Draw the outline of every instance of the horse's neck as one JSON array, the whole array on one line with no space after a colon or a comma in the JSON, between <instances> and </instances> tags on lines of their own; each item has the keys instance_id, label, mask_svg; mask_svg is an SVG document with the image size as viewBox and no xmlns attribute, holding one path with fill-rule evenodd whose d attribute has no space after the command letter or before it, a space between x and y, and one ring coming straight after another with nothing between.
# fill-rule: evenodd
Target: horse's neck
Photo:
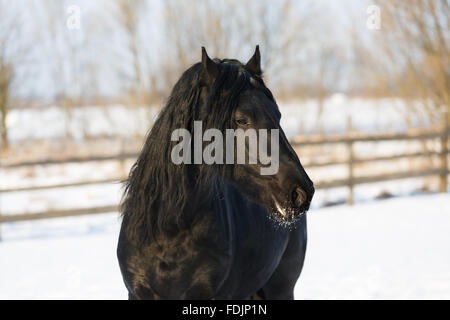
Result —
<instances>
[{"instance_id":1,"label":"horse's neck","mask_svg":"<svg viewBox=\"0 0 450 320\"><path fill-rule=\"evenodd\" d=\"M225 218L231 220L238 218L242 218L250 212L248 211L254 211L255 204L250 202L238 187L234 183L225 181L226 180L220 180L215 186L213 202L213 207L217 214L224 216L228 216ZM265 210L261 208L260 210Z\"/></svg>"}]
</instances>

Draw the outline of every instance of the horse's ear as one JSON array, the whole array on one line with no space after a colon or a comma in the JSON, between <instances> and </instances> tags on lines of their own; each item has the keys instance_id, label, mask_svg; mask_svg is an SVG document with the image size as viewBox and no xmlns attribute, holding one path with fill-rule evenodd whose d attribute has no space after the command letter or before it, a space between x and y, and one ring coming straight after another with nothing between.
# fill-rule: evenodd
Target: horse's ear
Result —
<instances>
[{"instance_id":1,"label":"horse's ear","mask_svg":"<svg viewBox=\"0 0 450 320\"><path fill-rule=\"evenodd\" d=\"M255 51L254 55L252 57L247 63L245 66L245 69L251 73L258 76L261 76L262 72L261 67L261 58L259 49L259 45L257 45Z\"/></svg>"},{"instance_id":2,"label":"horse's ear","mask_svg":"<svg viewBox=\"0 0 450 320\"><path fill-rule=\"evenodd\" d=\"M202 78L203 84L208 85L212 85L219 74L219 66L211 59L209 57L204 47L202 47Z\"/></svg>"}]
</instances>

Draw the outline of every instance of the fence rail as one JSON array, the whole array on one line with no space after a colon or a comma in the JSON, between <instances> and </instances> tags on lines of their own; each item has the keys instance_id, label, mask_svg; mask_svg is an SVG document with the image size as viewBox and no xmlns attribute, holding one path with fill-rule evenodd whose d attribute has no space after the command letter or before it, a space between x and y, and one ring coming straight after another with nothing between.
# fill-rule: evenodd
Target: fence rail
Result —
<instances>
[{"instance_id":1,"label":"fence rail","mask_svg":"<svg viewBox=\"0 0 450 320\"><path fill-rule=\"evenodd\" d=\"M26 213L10 215L4 215L0 216L0 223L4 223L13 222L34 220L64 217L85 215L90 214L96 214L112 212L117 212L119 206L115 205L109 205L111 206L106 206L90 208L73 209L61 210L53 210L41 212L33 213Z\"/></svg>"},{"instance_id":2,"label":"fence rail","mask_svg":"<svg viewBox=\"0 0 450 320\"><path fill-rule=\"evenodd\" d=\"M344 143L367 142L393 141L404 140L426 140L444 137L449 134L449 130L441 129L442 130L418 131L414 131L407 133L377 134L368 135L364 134L352 134L344 136L326 137L321 136L304 138L305 137L297 137L291 140L291 144L297 146L328 144Z\"/></svg>"},{"instance_id":3,"label":"fence rail","mask_svg":"<svg viewBox=\"0 0 450 320\"><path fill-rule=\"evenodd\" d=\"M129 153L124 153L113 155L97 155L86 157L78 157L56 158L49 158L32 161L17 162L3 163L1 166L4 168L14 168L35 166L42 165L51 165L58 164L77 163L89 162L102 161L113 161L111 160L120 161L136 158L140 154L137 152L131 152Z\"/></svg>"},{"instance_id":4,"label":"fence rail","mask_svg":"<svg viewBox=\"0 0 450 320\"><path fill-rule=\"evenodd\" d=\"M305 164L306 168L331 166L336 165L347 165L349 174L346 178L327 181L320 181L315 183L317 189L325 189L339 187L349 187L348 203L353 203L353 190L356 185L408 178L431 176L440 176L440 192L446 192L447 188L449 170L448 165L448 140L449 130L447 126L439 130L398 134L352 135L333 137L293 138L291 143L294 147L309 146L317 146L333 144L345 144L347 151L347 159L332 161L312 162ZM387 141L409 141L413 140L422 141L432 140L440 139L440 151L429 151L364 158L355 157L354 144L361 143ZM421 170L387 173L371 176L354 176L354 164L413 158L417 157L440 157L440 168L428 168ZM111 212L117 211L117 205L77 209L57 210L36 213L4 214L0 213L0 223L73 216ZM138 155L137 151L115 155L101 155L88 157L50 158L34 161L2 164L2 168L7 169L44 165L75 163L101 161L123 161L136 158ZM63 184L17 187L1 189L0 193L19 192L81 186L108 183L118 183L127 177L118 177L105 179L85 181L77 181Z\"/></svg>"}]
</instances>

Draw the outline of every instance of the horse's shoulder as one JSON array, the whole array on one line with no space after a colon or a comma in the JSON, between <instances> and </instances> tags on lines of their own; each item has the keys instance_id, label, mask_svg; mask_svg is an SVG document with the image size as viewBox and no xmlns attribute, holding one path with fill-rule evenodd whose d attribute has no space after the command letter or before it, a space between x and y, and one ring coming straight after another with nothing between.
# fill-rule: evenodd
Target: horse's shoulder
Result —
<instances>
[{"instance_id":1,"label":"horse's shoulder","mask_svg":"<svg viewBox=\"0 0 450 320\"><path fill-rule=\"evenodd\" d=\"M188 230L184 230L172 236L162 236L147 245L131 251L126 264L126 269L131 275L133 291L138 292L150 292L160 298L206 298L213 297L226 278L229 267L231 253L224 241L222 233L216 226L204 221L198 223Z\"/></svg>"}]
</instances>

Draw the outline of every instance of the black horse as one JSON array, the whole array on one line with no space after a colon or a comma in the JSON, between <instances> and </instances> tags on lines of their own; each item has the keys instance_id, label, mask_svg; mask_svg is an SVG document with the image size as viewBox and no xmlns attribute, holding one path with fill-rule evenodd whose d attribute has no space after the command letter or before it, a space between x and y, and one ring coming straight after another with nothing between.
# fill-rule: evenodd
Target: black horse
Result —
<instances>
[{"instance_id":1,"label":"black horse","mask_svg":"<svg viewBox=\"0 0 450 320\"><path fill-rule=\"evenodd\" d=\"M246 65L234 59L212 60L202 47L202 60L185 71L174 87L170 96L148 136L142 151L129 176L121 208L123 218L117 252L122 275L131 299L293 299L293 289L302 269L307 241L306 216L314 191L313 185L280 127L280 112L272 94L263 82L258 45L254 54ZM256 164L174 164L170 155L177 142L171 140L172 131L181 128L194 132L194 121L202 120L203 129L216 128L225 133L225 129L279 129L279 171L272 175L262 175L260 169L265 166L258 160ZM248 144L244 150L248 154Z\"/></svg>"}]
</instances>

